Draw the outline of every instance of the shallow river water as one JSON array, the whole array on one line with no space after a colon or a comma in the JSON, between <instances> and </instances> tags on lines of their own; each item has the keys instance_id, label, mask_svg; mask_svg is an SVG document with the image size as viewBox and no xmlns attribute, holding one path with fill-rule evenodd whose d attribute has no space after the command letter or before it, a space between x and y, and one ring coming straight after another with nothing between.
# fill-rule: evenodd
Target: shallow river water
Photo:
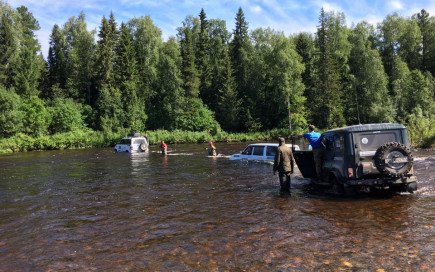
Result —
<instances>
[{"instance_id":1,"label":"shallow river water","mask_svg":"<svg viewBox=\"0 0 435 272\"><path fill-rule=\"evenodd\" d=\"M246 144L217 144L219 157L208 157L205 152L206 144L169 145L167 156L163 157L153 145L148 152L133 155L114 153L112 149L96 149L34 152L0 155L0 271L379 271L435 271L435 151L416 151L415 171L419 187L415 194L380 195L364 195L356 197L340 197L313 189L310 182L296 173L292 178L291 195L280 195L277 177L272 174L272 165L264 163L229 161L229 155L241 151Z\"/></svg>"}]
</instances>

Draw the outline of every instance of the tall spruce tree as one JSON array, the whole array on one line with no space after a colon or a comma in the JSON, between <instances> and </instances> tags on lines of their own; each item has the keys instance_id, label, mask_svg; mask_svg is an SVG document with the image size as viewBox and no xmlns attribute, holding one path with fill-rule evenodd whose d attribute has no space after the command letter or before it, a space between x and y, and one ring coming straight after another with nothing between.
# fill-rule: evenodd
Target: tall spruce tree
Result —
<instances>
[{"instance_id":1,"label":"tall spruce tree","mask_svg":"<svg viewBox=\"0 0 435 272\"><path fill-rule=\"evenodd\" d=\"M208 107L216 113L216 117L218 118L217 112L219 107L218 102L220 94L220 91L227 80L227 77L223 75L228 71L227 61L229 61L228 48L228 42L230 34L226 28L226 24L224 20L210 19L208 23L209 51L208 49L209 71L209 80L210 82L207 91L207 95L201 95L204 102Z\"/></svg>"},{"instance_id":2,"label":"tall spruce tree","mask_svg":"<svg viewBox=\"0 0 435 272\"><path fill-rule=\"evenodd\" d=\"M213 95L211 87L210 76L211 78L210 69L210 63L209 58L210 54L209 50L210 46L209 41L208 26L208 22L206 19L206 14L202 8L199 15L200 23L200 30L197 41L195 49L196 49L196 67L198 72L199 78L199 95L203 102L210 107L214 106L215 102L213 99Z\"/></svg>"},{"instance_id":3,"label":"tall spruce tree","mask_svg":"<svg viewBox=\"0 0 435 272\"><path fill-rule=\"evenodd\" d=\"M249 73L251 69L250 64L250 56L252 56L252 46L248 31L248 24L246 21L242 8L240 7L236 15L236 25L233 31L233 38L230 44L230 56L233 69L233 74L239 99L242 101L240 116L240 125L239 130L244 131L252 130L252 125L256 124L257 121L251 116L251 109L254 108L252 99L251 90L249 83L250 77Z\"/></svg>"},{"instance_id":4,"label":"tall spruce tree","mask_svg":"<svg viewBox=\"0 0 435 272\"><path fill-rule=\"evenodd\" d=\"M189 99L198 98L199 94L199 78L195 63L195 58L192 41L192 33L191 29L187 27L184 31L183 35L181 39L181 47L182 67L181 69L184 83L183 86L185 90L186 97Z\"/></svg>"},{"instance_id":5,"label":"tall spruce tree","mask_svg":"<svg viewBox=\"0 0 435 272\"><path fill-rule=\"evenodd\" d=\"M117 41L118 43L118 31L116 27L116 23L114 19L113 13L111 13L109 21L104 17L102 18L102 22L100 27L99 38L97 45L95 68L96 74L96 81L99 86L105 85L110 86L114 86L115 60Z\"/></svg>"},{"instance_id":6,"label":"tall spruce tree","mask_svg":"<svg viewBox=\"0 0 435 272\"><path fill-rule=\"evenodd\" d=\"M50 82L50 86L57 86L61 89L66 89L67 83L67 46L65 37L63 32L61 28L55 23L50 36L50 43L48 56L48 60Z\"/></svg>"},{"instance_id":7,"label":"tall spruce tree","mask_svg":"<svg viewBox=\"0 0 435 272\"><path fill-rule=\"evenodd\" d=\"M346 81L345 77L347 72L348 58L350 47L347 40L347 30L344 24L344 14L325 13L322 7L319 19L319 25L316 36L316 41L319 52L319 56L316 62L316 66L318 78L316 80L316 86L317 92L311 104L312 121L319 127L328 128L341 126L345 125L343 96L346 91Z\"/></svg>"},{"instance_id":8,"label":"tall spruce tree","mask_svg":"<svg viewBox=\"0 0 435 272\"><path fill-rule=\"evenodd\" d=\"M315 70L314 66L316 55L316 51L314 38L311 34L307 33L298 33L294 38L295 47L296 51L302 58L302 63L304 64L305 68L302 74L302 82L305 87L304 95L308 101L313 101L315 96L315 78L314 74Z\"/></svg>"},{"instance_id":9,"label":"tall spruce tree","mask_svg":"<svg viewBox=\"0 0 435 272\"><path fill-rule=\"evenodd\" d=\"M222 57L219 62L219 65L216 70L218 77L216 77L214 83L218 88L217 90L218 92L216 114L216 119L221 125L224 130L229 131L236 131L240 128L239 121L240 123L239 116L241 102L239 98L236 90L236 86L234 81L232 67L229 55L227 50L223 50Z\"/></svg>"},{"instance_id":10,"label":"tall spruce tree","mask_svg":"<svg viewBox=\"0 0 435 272\"><path fill-rule=\"evenodd\" d=\"M428 12L424 9L422 9L421 12L413 16L414 20L416 20L420 29L421 37L421 65L420 70L425 71L430 71L433 77L435 74L435 18L430 16Z\"/></svg>"},{"instance_id":11,"label":"tall spruce tree","mask_svg":"<svg viewBox=\"0 0 435 272\"><path fill-rule=\"evenodd\" d=\"M0 84L8 88L12 87L13 81L13 68L18 56L18 36L16 32L14 34L14 22L12 16L12 11L5 8L7 7L3 7L4 10L0 10L1 11L0 34Z\"/></svg>"},{"instance_id":12,"label":"tall spruce tree","mask_svg":"<svg viewBox=\"0 0 435 272\"><path fill-rule=\"evenodd\" d=\"M109 21L103 16L99 34L98 33L99 39L97 43L96 58L95 64L97 89L98 89L98 114L100 118L100 128L106 131L115 131L123 127L124 113L120 104L121 98L121 94L119 90L115 85L115 64L116 48L118 41L118 32L113 14L111 13Z\"/></svg>"},{"instance_id":13,"label":"tall spruce tree","mask_svg":"<svg viewBox=\"0 0 435 272\"><path fill-rule=\"evenodd\" d=\"M25 6L21 6L17 9L18 15L18 19L17 23L19 24L20 32L20 48L17 63L15 63L14 84L17 93L28 98L33 95L38 95L39 93L38 87L40 72L43 67L42 59L37 55L40 50L40 46L36 36L35 31L40 30L39 24L32 14Z\"/></svg>"},{"instance_id":14,"label":"tall spruce tree","mask_svg":"<svg viewBox=\"0 0 435 272\"><path fill-rule=\"evenodd\" d=\"M116 54L117 52L115 69L116 79L116 86L120 89L123 108L125 114L125 118L122 122L124 127L129 128L134 131L143 131L146 118L143 107L145 103L141 103L138 98L138 73L134 47L131 34L126 24L122 23L120 29L120 34L119 43L116 49Z\"/></svg>"}]
</instances>

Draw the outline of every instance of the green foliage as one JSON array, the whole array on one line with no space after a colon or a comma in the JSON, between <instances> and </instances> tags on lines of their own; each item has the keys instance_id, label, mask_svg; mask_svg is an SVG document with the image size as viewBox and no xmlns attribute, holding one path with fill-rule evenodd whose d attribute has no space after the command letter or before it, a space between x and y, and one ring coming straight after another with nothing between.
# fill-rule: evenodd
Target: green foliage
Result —
<instances>
[{"instance_id":1,"label":"green foliage","mask_svg":"<svg viewBox=\"0 0 435 272\"><path fill-rule=\"evenodd\" d=\"M183 87L185 91L185 96L190 99L199 97L199 84L200 84L198 72L195 65L195 57L193 49L192 32L190 28L185 28L183 34L181 38L181 50L182 64L181 71L184 83Z\"/></svg>"},{"instance_id":2,"label":"green foliage","mask_svg":"<svg viewBox=\"0 0 435 272\"><path fill-rule=\"evenodd\" d=\"M388 91L387 87L388 81L387 75L384 73L381 58L377 50L373 48L371 40L374 34L373 27L364 23L360 23L353 30L350 35L349 39L352 45L352 49L349 59L350 69L353 75L353 86L347 94L347 106L345 111L348 124L358 124L358 122L366 123L373 122L390 122L394 121L395 111L392 105L391 99L388 95Z\"/></svg>"},{"instance_id":3,"label":"green foliage","mask_svg":"<svg viewBox=\"0 0 435 272\"><path fill-rule=\"evenodd\" d=\"M7 90L0 86L0 138L4 138L9 137L21 131L23 127L22 118L23 120L23 113L21 110L21 100L19 96L12 90Z\"/></svg>"},{"instance_id":4,"label":"green foliage","mask_svg":"<svg viewBox=\"0 0 435 272\"><path fill-rule=\"evenodd\" d=\"M23 120L24 130L25 134L36 137L42 136L47 134L51 118L50 112L46 108L45 102L36 96L32 96L28 99L23 101L23 108L24 116Z\"/></svg>"},{"instance_id":5,"label":"green foliage","mask_svg":"<svg viewBox=\"0 0 435 272\"><path fill-rule=\"evenodd\" d=\"M317 31L316 42L319 51L319 55L315 62L316 68L315 91L312 102L311 121L319 127L329 128L338 127L345 125L344 111L345 99L345 95L348 90L349 84L347 78L349 70L348 63L348 59L350 52L350 44L347 39L348 37L348 30L345 26L345 21L344 14L340 13L337 14L333 12L325 13L322 7L319 19L319 26Z\"/></svg>"},{"instance_id":6,"label":"green foliage","mask_svg":"<svg viewBox=\"0 0 435 272\"><path fill-rule=\"evenodd\" d=\"M67 96L84 103L91 105L96 105L97 95L95 91L92 87L94 83L93 80L93 76L94 72L93 67L95 52L95 40L94 36L95 32L88 32L85 20L85 15L82 11L78 17L70 17L68 21L65 24L63 30L67 45L66 44L67 50L66 55L68 60L67 67Z\"/></svg>"},{"instance_id":7,"label":"green foliage","mask_svg":"<svg viewBox=\"0 0 435 272\"><path fill-rule=\"evenodd\" d=\"M52 120L49 128L52 134L62 133L77 130L84 129L84 124L82 114L82 105L74 102L71 98L66 99L58 98L52 101L51 114Z\"/></svg>"},{"instance_id":8,"label":"green foliage","mask_svg":"<svg viewBox=\"0 0 435 272\"><path fill-rule=\"evenodd\" d=\"M156 91L150 98L150 104L148 108L149 116L147 123L147 127L151 129L163 129L172 130L176 128L176 117L183 113L183 107L185 104L184 91L182 87L181 71L180 69L181 57L179 49L179 46L174 38L172 38L162 45L158 66L158 75Z\"/></svg>"},{"instance_id":9,"label":"green foliage","mask_svg":"<svg viewBox=\"0 0 435 272\"><path fill-rule=\"evenodd\" d=\"M200 99L190 99L188 105L189 103L189 108L178 116L176 118L177 129L189 131L209 131L215 133L221 129L219 124L215 121L213 112L212 112L204 105Z\"/></svg>"},{"instance_id":10,"label":"green foliage","mask_svg":"<svg viewBox=\"0 0 435 272\"><path fill-rule=\"evenodd\" d=\"M110 146L129 131L149 131L153 143L158 143L162 138L171 143L216 141L236 141L272 139L277 136L305 132L307 123L314 123L320 130L357 123L396 122L408 125L413 145L428 146L434 143L433 121L435 113L435 19L424 10L408 19L393 13L375 28L364 21L351 28L346 26L344 14L320 10L318 30L314 35L303 33L290 37L270 29L256 29L248 32L248 23L241 8L236 13L235 27L231 36L223 20L207 19L203 8L198 17L187 16L178 29L177 38L171 37L163 42L161 30L155 26L149 16L132 19L118 28L112 12L108 20L103 18L95 41L96 31L88 32L84 13L68 19L62 27L54 26L51 35L47 64L39 53L40 47L35 34L40 25L24 5L15 10L0 0L0 124L1 150L16 151L71 148L94 146ZM249 133L233 134L224 131Z\"/></svg>"},{"instance_id":11,"label":"green foliage","mask_svg":"<svg viewBox=\"0 0 435 272\"><path fill-rule=\"evenodd\" d=\"M435 115L433 114L427 115L429 116L424 115L423 111L420 107L416 107L411 114L407 117L407 125L409 137L410 142L412 146L416 146L420 147L429 148L433 147L435 143Z\"/></svg>"},{"instance_id":12,"label":"green foliage","mask_svg":"<svg viewBox=\"0 0 435 272\"><path fill-rule=\"evenodd\" d=\"M19 45L19 36L17 26L14 21L16 17L16 13L7 5L4 5L3 2L0 2L1 19L0 28L0 83L7 88L11 88L14 81L13 75L14 75L13 67L17 60L19 52L18 43Z\"/></svg>"},{"instance_id":13,"label":"green foliage","mask_svg":"<svg viewBox=\"0 0 435 272\"><path fill-rule=\"evenodd\" d=\"M21 133L17 134L13 137L2 139L0 141L0 153L13 152L17 152L41 150L77 149L82 148L103 147L114 146L119 139L125 136L126 132L118 133L110 133L106 135L102 132L98 132L90 130L76 130L65 133L60 133L49 136L44 136L34 137Z\"/></svg>"},{"instance_id":14,"label":"green foliage","mask_svg":"<svg viewBox=\"0 0 435 272\"><path fill-rule=\"evenodd\" d=\"M48 56L48 60L50 79L50 86L58 85L61 89L66 88L67 76L67 48L66 39L61 29L58 25L54 25L52 32L50 36L50 44ZM53 98L55 96L51 94L47 97Z\"/></svg>"}]
</instances>

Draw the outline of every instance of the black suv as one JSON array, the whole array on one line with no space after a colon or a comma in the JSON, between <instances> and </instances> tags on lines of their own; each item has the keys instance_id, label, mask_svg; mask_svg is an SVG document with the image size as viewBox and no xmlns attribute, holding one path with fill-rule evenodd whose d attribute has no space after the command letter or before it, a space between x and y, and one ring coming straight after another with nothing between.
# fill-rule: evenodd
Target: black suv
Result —
<instances>
[{"instance_id":1,"label":"black suv","mask_svg":"<svg viewBox=\"0 0 435 272\"><path fill-rule=\"evenodd\" d=\"M352 192L367 191L374 189L414 192L417 188L417 180L413 173L413 156L409 147L406 127L399 124L384 123L386 124L373 124L357 125L330 130L323 133L325 148L325 155L322 169L323 179L340 194L344 193L345 187L350 188ZM306 143L302 137L293 137L293 146L297 144L301 147L300 151L294 150L294 156L299 169L305 178L317 178L314 164L313 155Z\"/></svg>"}]
</instances>

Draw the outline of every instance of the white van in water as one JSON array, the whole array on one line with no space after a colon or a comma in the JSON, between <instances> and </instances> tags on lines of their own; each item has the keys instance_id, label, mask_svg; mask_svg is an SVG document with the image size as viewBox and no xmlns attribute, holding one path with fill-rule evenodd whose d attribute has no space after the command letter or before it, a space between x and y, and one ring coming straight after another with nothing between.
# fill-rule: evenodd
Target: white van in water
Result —
<instances>
[{"instance_id":1,"label":"white van in water","mask_svg":"<svg viewBox=\"0 0 435 272\"><path fill-rule=\"evenodd\" d=\"M278 147L278 143L256 143L254 144L250 144L242 151L238 154L233 154L230 158L230 160L250 160L265 161L269 161L274 162L274 157L277 151ZM295 145L293 150L299 150L299 146ZM292 144L285 144L289 147L292 148Z\"/></svg>"},{"instance_id":2,"label":"white van in water","mask_svg":"<svg viewBox=\"0 0 435 272\"><path fill-rule=\"evenodd\" d=\"M143 152L147 150L149 146L148 140L144 137L139 134L141 133L130 133L126 137L121 139L119 143L116 144L114 148L115 152L127 152L131 153L136 152Z\"/></svg>"}]
</instances>

